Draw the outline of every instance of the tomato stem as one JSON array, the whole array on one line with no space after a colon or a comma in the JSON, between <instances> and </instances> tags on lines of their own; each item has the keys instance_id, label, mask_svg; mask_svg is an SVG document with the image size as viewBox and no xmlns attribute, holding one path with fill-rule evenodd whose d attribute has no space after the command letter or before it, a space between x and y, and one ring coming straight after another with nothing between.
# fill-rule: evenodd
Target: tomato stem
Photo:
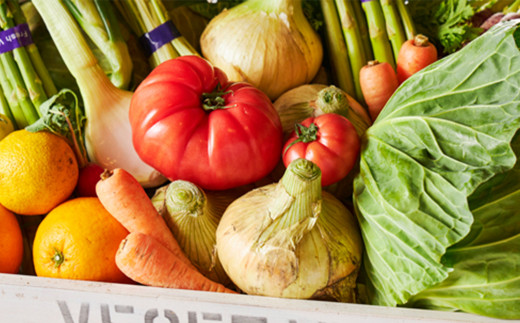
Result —
<instances>
[{"instance_id":1,"label":"tomato stem","mask_svg":"<svg viewBox=\"0 0 520 323\"><path fill-rule=\"evenodd\" d=\"M307 127L299 123L298 122L295 126L295 131L297 138L290 144L285 148L284 153L293 145L299 142L307 143L310 142L314 141L318 139L318 132L319 128L316 124L312 123Z\"/></svg>"},{"instance_id":2,"label":"tomato stem","mask_svg":"<svg viewBox=\"0 0 520 323\"><path fill-rule=\"evenodd\" d=\"M225 95L229 93L231 93L231 91L224 91L220 89L219 85L216 90L212 92L206 93L208 92L202 93L202 106L205 111L211 111L224 108L226 103L224 98L222 97Z\"/></svg>"}]
</instances>

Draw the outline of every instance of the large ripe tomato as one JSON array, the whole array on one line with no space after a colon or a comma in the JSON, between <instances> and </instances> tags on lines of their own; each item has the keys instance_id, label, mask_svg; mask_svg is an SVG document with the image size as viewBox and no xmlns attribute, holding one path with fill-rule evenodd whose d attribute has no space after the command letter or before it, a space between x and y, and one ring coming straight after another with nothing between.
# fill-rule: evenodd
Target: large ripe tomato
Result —
<instances>
[{"instance_id":1,"label":"large ripe tomato","mask_svg":"<svg viewBox=\"0 0 520 323\"><path fill-rule=\"evenodd\" d=\"M351 122L346 118L340 115L332 113L328 113L315 117L308 118L298 124L285 144L283 151L283 161L286 168L294 159L303 158L309 160L316 164L320 169L322 173L322 186L334 184L343 178L351 171L357 160L360 150L360 141L355 129Z\"/></svg>"},{"instance_id":2,"label":"large ripe tomato","mask_svg":"<svg viewBox=\"0 0 520 323\"><path fill-rule=\"evenodd\" d=\"M133 95L129 113L134 147L142 160L156 169L170 180L183 179L198 185L204 189L217 190L227 189L251 183L264 177L273 169L281 157L282 131L280 119L270 100L264 93L247 83L230 83L224 73L204 59L196 56L183 56L165 62L156 67L138 87Z\"/></svg>"}]
</instances>

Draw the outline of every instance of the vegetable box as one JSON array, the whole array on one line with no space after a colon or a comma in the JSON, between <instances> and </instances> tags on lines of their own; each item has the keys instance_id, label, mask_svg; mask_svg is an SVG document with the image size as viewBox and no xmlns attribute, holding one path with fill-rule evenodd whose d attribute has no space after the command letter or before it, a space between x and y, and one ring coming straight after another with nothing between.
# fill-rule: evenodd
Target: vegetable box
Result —
<instances>
[{"instance_id":1,"label":"vegetable box","mask_svg":"<svg viewBox=\"0 0 520 323\"><path fill-rule=\"evenodd\" d=\"M45 278L21 275L0 274L0 322L21 322L25 323L38 322L93 323L144 322L213 323L301 323L310 322L334 323L357 322L375 323L380 322L398 323L417 322L510 322L468 314L436 311L317 301L282 299L267 297L239 295L159 288L131 285Z\"/></svg>"}]
</instances>

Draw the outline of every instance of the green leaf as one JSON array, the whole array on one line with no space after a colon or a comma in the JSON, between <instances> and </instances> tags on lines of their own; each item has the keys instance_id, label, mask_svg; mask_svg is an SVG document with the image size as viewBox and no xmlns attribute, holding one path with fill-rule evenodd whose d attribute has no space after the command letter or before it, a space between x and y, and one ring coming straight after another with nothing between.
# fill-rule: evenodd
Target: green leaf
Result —
<instances>
[{"instance_id":1,"label":"green leaf","mask_svg":"<svg viewBox=\"0 0 520 323\"><path fill-rule=\"evenodd\" d=\"M360 160L360 172L354 183L354 202L365 244L364 273L369 301L374 304L393 306L406 303L410 297L442 282L448 278L454 262L443 260L448 248L463 240L470 232L473 218L467 198L483 183L513 167L517 158L509 143L520 126L520 53L512 35L517 28L516 22L508 22L496 26L459 51L431 65L408 79L393 95L374 124L365 134Z\"/></svg>"},{"instance_id":2,"label":"green leaf","mask_svg":"<svg viewBox=\"0 0 520 323\"><path fill-rule=\"evenodd\" d=\"M408 306L455 311L461 311L507 319L520 319L520 207L520 165L518 161L513 169L505 173L499 174L479 187L476 192L468 197L475 220L471 228L471 232L459 243L449 248L443 260L447 265L453 267L453 271L449 274L448 278L437 285L418 294L410 299ZM519 152L520 136L516 135L513 145L515 152Z\"/></svg>"},{"instance_id":3,"label":"green leaf","mask_svg":"<svg viewBox=\"0 0 520 323\"><path fill-rule=\"evenodd\" d=\"M83 138L83 132L86 121L86 117L84 116L83 112L79 106L78 97L74 92L68 89L62 89L62 90L41 104L39 108L41 116L40 119L25 128L28 131L34 132L41 131L48 131L64 138L75 152L79 164L82 166L87 162L86 150Z\"/></svg>"}]
</instances>

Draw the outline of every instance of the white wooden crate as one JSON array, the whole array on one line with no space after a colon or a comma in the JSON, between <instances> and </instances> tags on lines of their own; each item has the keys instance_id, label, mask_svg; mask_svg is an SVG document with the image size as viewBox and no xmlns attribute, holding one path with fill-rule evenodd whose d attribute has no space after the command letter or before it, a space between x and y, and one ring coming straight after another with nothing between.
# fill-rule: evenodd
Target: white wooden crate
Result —
<instances>
[{"instance_id":1,"label":"white wooden crate","mask_svg":"<svg viewBox=\"0 0 520 323\"><path fill-rule=\"evenodd\" d=\"M365 305L317 301L284 299L265 297L158 288L141 286L55 279L18 275L0 274L0 323L61 323L138 323L169 323L336 323L362 322L367 323L386 322L395 323L418 322L511 322L467 314L415 309L395 308Z\"/></svg>"}]
</instances>

